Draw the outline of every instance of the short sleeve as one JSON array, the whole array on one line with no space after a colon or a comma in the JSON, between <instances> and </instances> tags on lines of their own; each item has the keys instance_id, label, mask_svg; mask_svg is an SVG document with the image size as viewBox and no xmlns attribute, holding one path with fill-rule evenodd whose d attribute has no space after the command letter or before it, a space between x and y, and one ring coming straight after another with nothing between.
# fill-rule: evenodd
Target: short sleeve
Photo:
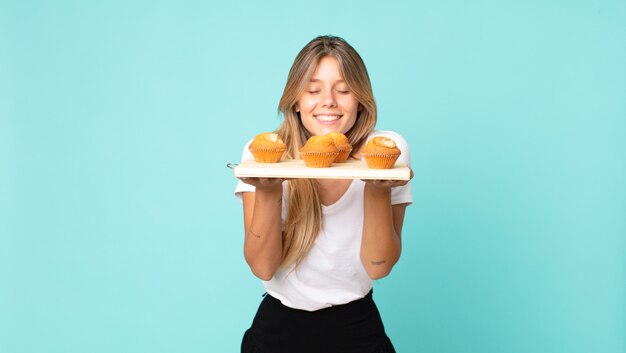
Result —
<instances>
[{"instance_id":1,"label":"short sleeve","mask_svg":"<svg viewBox=\"0 0 626 353\"><path fill-rule=\"evenodd\" d=\"M242 192L255 192L255 188L253 185L247 184L242 181L238 179L238 181L234 191L235 196L240 200L243 200ZM244 161L253 159L252 153L249 151L248 147L252 141L251 139L245 146L242 153L241 161Z\"/></svg>"}]
</instances>

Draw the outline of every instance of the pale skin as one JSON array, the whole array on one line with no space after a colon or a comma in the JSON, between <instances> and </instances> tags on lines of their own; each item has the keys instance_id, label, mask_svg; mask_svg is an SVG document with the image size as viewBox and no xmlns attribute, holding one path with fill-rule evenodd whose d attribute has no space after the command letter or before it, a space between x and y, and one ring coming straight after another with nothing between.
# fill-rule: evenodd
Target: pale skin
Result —
<instances>
[{"instance_id":1,"label":"pale skin","mask_svg":"<svg viewBox=\"0 0 626 353\"><path fill-rule=\"evenodd\" d=\"M244 182L255 186L256 191L243 193L244 225L245 232L244 247L244 256L254 275L263 280L270 280L280 265L282 252L281 212L282 206L282 179L262 178L240 178Z\"/></svg>"},{"instance_id":2,"label":"pale skin","mask_svg":"<svg viewBox=\"0 0 626 353\"><path fill-rule=\"evenodd\" d=\"M266 178L242 178L243 181L256 187L256 192L247 192L243 194L244 221L245 236L244 245L244 256L253 273L263 280L270 280L280 265L282 249L281 217L282 201L282 179ZM377 279L387 276L400 257L401 251L401 233L407 204L391 205L391 187L405 185L408 181L372 180L365 180L364 201L364 215L362 239L360 253L362 263L370 278ZM317 179L322 204L329 205L337 201L349 187L351 180L339 180Z\"/></svg>"},{"instance_id":3,"label":"pale skin","mask_svg":"<svg viewBox=\"0 0 626 353\"><path fill-rule=\"evenodd\" d=\"M282 246L281 219L282 201L282 183L285 179L271 178L241 178L242 181L255 186L256 191L243 193L244 228L245 229L244 256L253 273L263 280L270 280L281 264ZM370 278L377 279L387 276L400 257L401 249L401 233L407 204L391 205L391 188L406 185L409 181L373 180L364 180L364 215L362 239L360 253L361 261ZM360 106L354 95L350 92L341 75L337 61L331 57L324 57L320 61L305 91L301 95L295 107L300 114L303 125L313 135L319 135L331 132L347 132L355 123ZM322 205L330 205L339 200L351 184L351 180L316 179ZM360 159L360 154L356 153L353 158Z\"/></svg>"}]
</instances>

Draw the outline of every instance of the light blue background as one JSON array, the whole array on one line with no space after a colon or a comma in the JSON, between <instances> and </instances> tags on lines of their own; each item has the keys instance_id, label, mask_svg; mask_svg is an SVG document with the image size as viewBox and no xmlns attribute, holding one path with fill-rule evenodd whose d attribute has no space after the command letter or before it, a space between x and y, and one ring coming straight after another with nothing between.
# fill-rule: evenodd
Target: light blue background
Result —
<instances>
[{"instance_id":1,"label":"light blue background","mask_svg":"<svg viewBox=\"0 0 626 353\"><path fill-rule=\"evenodd\" d=\"M360 52L369 69L379 107L379 128L400 131L412 145L414 204L407 210L402 258L390 277L375 282L375 296L398 352L581 352L626 353L626 3L622 1L478 1L364 1L270 2L86 1L1 1L0 12L0 353L62 352L238 352L241 334L249 326L264 289L250 273L242 256L243 239L241 205L231 194L236 181L225 163L238 161L244 143L257 132L274 129L281 122L275 111L290 66L299 49L317 34L342 35Z\"/></svg>"}]
</instances>

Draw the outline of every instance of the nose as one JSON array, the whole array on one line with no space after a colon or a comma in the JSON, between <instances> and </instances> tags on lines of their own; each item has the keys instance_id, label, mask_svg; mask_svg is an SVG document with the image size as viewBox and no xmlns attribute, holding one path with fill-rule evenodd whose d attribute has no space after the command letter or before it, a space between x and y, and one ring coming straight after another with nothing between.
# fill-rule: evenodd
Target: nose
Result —
<instances>
[{"instance_id":1,"label":"nose","mask_svg":"<svg viewBox=\"0 0 626 353\"><path fill-rule=\"evenodd\" d=\"M335 107L336 105L335 94L332 90L328 90L323 93L322 100L322 106L327 107Z\"/></svg>"}]
</instances>

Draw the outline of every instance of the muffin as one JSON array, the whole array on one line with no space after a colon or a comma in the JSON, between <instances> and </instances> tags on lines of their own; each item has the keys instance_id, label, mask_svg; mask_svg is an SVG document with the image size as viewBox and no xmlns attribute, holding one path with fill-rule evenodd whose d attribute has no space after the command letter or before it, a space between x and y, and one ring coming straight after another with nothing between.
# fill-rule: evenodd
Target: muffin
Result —
<instances>
[{"instance_id":1,"label":"muffin","mask_svg":"<svg viewBox=\"0 0 626 353\"><path fill-rule=\"evenodd\" d=\"M320 136L313 136L309 138L304 146L300 150L300 154L306 166L316 168L325 168L331 165L339 153L339 151L335 145L333 139L327 136L322 135Z\"/></svg>"},{"instance_id":2,"label":"muffin","mask_svg":"<svg viewBox=\"0 0 626 353\"><path fill-rule=\"evenodd\" d=\"M325 135L333 139L335 145L339 151L338 155L333 162L340 163L345 162L348 158L352 150L352 146L347 138L344 134L336 132L338 133L329 133Z\"/></svg>"},{"instance_id":3,"label":"muffin","mask_svg":"<svg viewBox=\"0 0 626 353\"><path fill-rule=\"evenodd\" d=\"M392 169L398 157L400 156L401 152L397 147L395 141L389 138L381 136L377 136L369 140L361 150L361 154L365 160L368 168L375 169Z\"/></svg>"},{"instance_id":4,"label":"muffin","mask_svg":"<svg viewBox=\"0 0 626 353\"><path fill-rule=\"evenodd\" d=\"M253 140L249 146L249 149L253 156L256 162L263 163L275 163L279 161L286 149L286 145L277 133L266 132L257 135Z\"/></svg>"}]
</instances>

